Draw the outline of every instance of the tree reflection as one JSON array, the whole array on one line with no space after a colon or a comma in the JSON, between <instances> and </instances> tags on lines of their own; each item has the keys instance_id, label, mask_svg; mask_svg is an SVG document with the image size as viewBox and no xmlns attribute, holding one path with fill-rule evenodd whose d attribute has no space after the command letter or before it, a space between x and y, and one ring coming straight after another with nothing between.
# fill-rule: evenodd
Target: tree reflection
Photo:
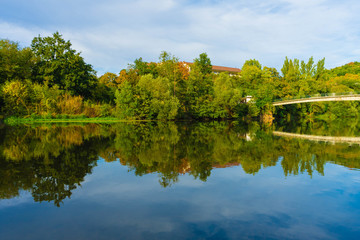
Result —
<instances>
[{"instance_id":1,"label":"tree reflection","mask_svg":"<svg viewBox=\"0 0 360 240\"><path fill-rule=\"evenodd\" d=\"M311 178L315 172L324 176L324 165L329 162L342 165L351 168L360 168L360 147L355 145L314 142L302 139L296 139L274 136L271 129L265 128L257 123L229 122L187 123L161 122L137 123L139 124L122 123L107 125L90 124L82 126L61 126L53 125L10 127L0 126L0 199L8 199L18 196L21 190L30 191L35 201L40 202L44 201L53 202L56 206L60 206L64 199L69 198L74 190L83 182L86 175L91 173L99 157L108 162L117 161L139 176L151 173L158 173L160 186L168 187L179 181L179 175L186 174L205 182L211 174L213 168L241 166L244 172L254 175L264 168L274 166L280 162L285 176L294 175L306 172ZM316 125L310 123L294 129L299 132L311 132L313 128L317 135L322 133L319 129L335 132L330 126ZM357 127L352 127L352 133L357 132Z\"/></svg>"},{"instance_id":2,"label":"tree reflection","mask_svg":"<svg viewBox=\"0 0 360 240\"><path fill-rule=\"evenodd\" d=\"M0 162L1 166L0 171L1 187L0 194L1 198L11 198L19 195L19 190L27 190L31 192L35 201L46 201L53 202L57 207L66 198L71 196L71 192L83 181L85 176L90 173L92 169L96 164L99 148L103 147L95 141L93 136L90 141L89 137L95 134L91 126L85 128L79 127L70 127L20 128L7 128L1 147L2 154Z\"/></svg>"}]
</instances>

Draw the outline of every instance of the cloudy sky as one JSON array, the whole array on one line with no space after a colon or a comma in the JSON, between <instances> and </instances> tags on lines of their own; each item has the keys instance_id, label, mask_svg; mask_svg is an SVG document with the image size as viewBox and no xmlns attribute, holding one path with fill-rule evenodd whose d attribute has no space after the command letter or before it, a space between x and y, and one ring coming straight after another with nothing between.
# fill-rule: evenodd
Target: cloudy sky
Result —
<instances>
[{"instance_id":1,"label":"cloudy sky","mask_svg":"<svg viewBox=\"0 0 360 240\"><path fill-rule=\"evenodd\" d=\"M116 73L141 56L145 61L157 61L161 51L168 51L183 61L191 61L204 51L208 54L213 64L231 67L241 67L246 60L255 58L265 66L281 68L285 56L306 60L312 56L317 60L325 57L327 69L353 61L359 61L360 49L360 0L247 0L135 0L0 0L0 38L19 42L23 46L29 46L35 35L48 36L58 30L66 40L70 40L74 49L82 52L82 56L98 71L98 75L108 71Z\"/></svg>"}]
</instances>

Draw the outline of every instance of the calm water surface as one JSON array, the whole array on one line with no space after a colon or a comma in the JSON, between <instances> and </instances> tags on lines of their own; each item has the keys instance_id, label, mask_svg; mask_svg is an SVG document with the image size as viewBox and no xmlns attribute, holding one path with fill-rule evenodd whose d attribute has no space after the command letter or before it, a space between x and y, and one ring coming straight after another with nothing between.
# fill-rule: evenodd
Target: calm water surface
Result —
<instances>
[{"instance_id":1,"label":"calm water surface","mask_svg":"<svg viewBox=\"0 0 360 240\"><path fill-rule=\"evenodd\" d=\"M331 123L277 124L270 127L261 126L257 123L225 122L201 123L90 124L81 126L72 125L0 126L0 239L360 239L360 125L356 123Z\"/></svg>"}]
</instances>

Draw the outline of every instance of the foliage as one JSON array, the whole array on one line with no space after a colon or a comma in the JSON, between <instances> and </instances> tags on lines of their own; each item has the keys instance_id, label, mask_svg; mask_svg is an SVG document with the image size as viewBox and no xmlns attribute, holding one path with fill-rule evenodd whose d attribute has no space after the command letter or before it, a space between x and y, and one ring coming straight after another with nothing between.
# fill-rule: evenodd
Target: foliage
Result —
<instances>
[{"instance_id":1,"label":"foliage","mask_svg":"<svg viewBox=\"0 0 360 240\"><path fill-rule=\"evenodd\" d=\"M71 95L80 95L86 98L90 98L92 90L94 89L96 81L95 73L91 65L85 63L84 59L76 51L72 49L70 41L65 41L57 31L52 37L41 37L39 36L34 38L31 45L32 50L37 58L35 69L36 73L36 80L41 83L45 83L51 87L57 85L61 89L68 91Z\"/></svg>"},{"instance_id":2,"label":"foliage","mask_svg":"<svg viewBox=\"0 0 360 240\"><path fill-rule=\"evenodd\" d=\"M131 85L127 80L122 86L120 89L116 90L115 95L115 102L117 110L116 115L121 118L128 119L134 119L137 115L138 104L138 100L136 96L135 96Z\"/></svg>"},{"instance_id":3,"label":"foliage","mask_svg":"<svg viewBox=\"0 0 360 240\"><path fill-rule=\"evenodd\" d=\"M276 69L263 66L256 58L245 61L241 73L235 74L224 73L218 74L213 73L211 61L206 53L202 53L190 63L182 62L176 57L165 51L161 52L158 62L146 62L140 57L118 74L108 72L97 78L93 69L72 47L70 42L63 39L60 33L56 32L50 37L35 37L30 47L21 48L18 43L0 39L0 100L1 114L27 117L35 115L48 118L81 115L92 117L114 116L124 119L170 120L179 119L208 119L254 117L277 114L280 118L295 114L299 117L312 118L317 116L342 117L358 117L356 111L359 107L357 103L334 104L330 103L300 104L273 109L272 102L276 99L298 98L329 93L360 92L360 63L354 62L329 70L325 69L325 58L315 62L312 56L306 61L285 58L280 74ZM245 104L245 97L252 97L251 104ZM341 106L345 108L341 113Z\"/></svg>"},{"instance_id":4,"label":"foliage","mask_svg":"<svg viewBox=\"0 0 360 240\"><path fill-rule=\"evenodd\" d=\"M349 63L339 67L334 68L334 69L329 70L329 74L333 76L343 76L347 74L352 74L359 75L360 73L360 62L351 62Z\"/></svg>"},{"instance_id":5,"label":"foliage","mask_svg":"<svg viewBox=\"0 0 360 240\"><path fill-rule=\"evenodd\" d=\"M3 84L7 81L18 80L22 81L26 80L30 80L32 77L32 71L35 62L34 55L30 48L20 48L18 43L13 42L8 40L0 40L0 85Z\"/></svg>"},{"instance_id":6,"label":"foliage","mask_svg":"<svg viewBox=\"0 0 360 240\"><path fill-rule=\"evenodd\" d=\"M232 77L226 73L220 73L214 80L214 102L215 106L217 106L219 110L215 111L219 118L233 118L239 116L239 106L242 100L243 93L243 89L241 89L239 82L239 78Z\"/></svg>"},{"instance_id":7,"label":"foliage","mask_svg":"<svg viewBox=\"0 0 360 240\"><path fill-rule=\"evenodd\" d=\"M107 86L108 87L116 87L117 85L116 80L118 77L117 75L113 73L108 72L104 74L103 74L98 80L100 84L103 84Z\"/></svg>"},{"instance_id":8,"label":"foliage","mask_svg":"<svg viewBox=\"0 0 360 240\"><path fill-rule=\"evenodd\" d=\"M199 69L201 73L206 75L207 74L211 74L212 70L212 67L210 58L208 57L206 53L201 53L199 56L199 58L194 59L194 65Z\"/></svg>"},{"instance_id":9,"label":"foliage","mask_svg":"<svg viewBox=\"0 0 360 240\"><path fill-rule=\"evenodd\" d=\"M33 112L36 114L41 115L45 115L55 113L59 112L58 111L58 100L62 93L61 89L60 91L57 86L49 87L50 86L34 83L32 86L33 91L32 100L33 105L34 103L34 108Z\"/></svg>"},{"instance_id":10,"label":"foliage","mask_svg":"<svg viewBox=\"0 0 360 240\"><path fill-rule=\"evenodd\" d=\"M5 83L2 90L4 97L4 110L7 114L19 116L20 115L30 115L31 111L31 103L30 98L31 92L31 88L29 88L28 84L22 82L18 80L16 80L9 82Z\"/></svg>"},{"instance_id":11,"label":"foliage","mask_svg":"<svg viewBox=\"0 0 360 240\"><path fill-rule=\"evenodd\" d=\"M70 94L66 93L65 94L59 97L57 102L57 106L59 110L60 113L72 115L80 114L82 113L83 103L83 98L80 96L71 96Z\"/></svg>"},{"instance_id":12,"label":"foliage","mask_svg":"<svg viewBox=\"0 0 360 240\"><path fill-rule=\"evenodd\" d=\"M138 84L140 94L139 96L144 107L149 109L142 112L149 113L145 118L170 120L175 119L178 111L179 106L179 102L177 98L172 95L171 89L171 85L170 81L166 78L160 77L154 78L150 75L142 76ZM148 96L147 99L141 99L143 96Z\"/></svg>"},{"instance_id":13,"label":"foliage","mask_svg":"<svg viewBox=\"0 0 360 240\"><path fill-rule=\"evenodd\" d=\"M191 116L195 118L217 118L214 115L213 101L214 95L214 83L212 75L209 69L211 66L208 60L206 54L201 54L200 58L194 60L194 64L192 65L188 80L186 82L185 104L187 107L187 113Z\"/></svg>"}]
</instances>

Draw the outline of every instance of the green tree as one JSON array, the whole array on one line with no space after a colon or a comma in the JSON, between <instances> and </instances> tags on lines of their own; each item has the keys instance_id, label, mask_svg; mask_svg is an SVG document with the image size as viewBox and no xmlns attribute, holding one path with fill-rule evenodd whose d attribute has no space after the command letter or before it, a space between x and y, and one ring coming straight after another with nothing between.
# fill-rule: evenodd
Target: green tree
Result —
<instances>
[{"instance_id":1,"label":"green tree","mask_svg":"<svg viewBox=\"0 0 360 240\"><path fill-rule=\"evenodd\" d=\"M339 67L334 68L328 71L331 76L343 76L347 74L355 74L359 75L360 73L360 62L351 62L349 63Z\"/></svg>"},{"instance_id":2,"label":"green tree","mask_svg":"<svg viewBox=\"0 0 360 240\"><path fill-rule=\"evenodd\" d=\"M143 61L144 60L140 57L134 61L134 64L131 64L130 67L135 70L138 75L141 76L148 74L152 74L155 78L156 76L157 78L158 74L157 64L153 62L150 63Z\"/></svg>"},{"instance_id":3,"label":"green tree","mask_svg":"<svg viewBox=\"0 0 360 240\"><path fill-rule=\"evenodd\" d=\"M188 80L186 82L186 97L184 100L187 107L187 113L190 117L199 118L214 118L214 107L213 103L214 93L214 86L213 75L211 71L211 61L204 52L200 57L194 60L194 64L191 65L191 69Z\"/></svg>"},{"instance_id":4,"label":"green tree","mask_svg":"<svg viewBox=\"0 0 360 240\"><path fill-rule=\"evenodd\" d=\"M175 119L178 112L179 104L179 100L172 94L170 81L166 78L161 77L153 78L152 75L146 75L141 77L138 84L139 92L139 96L143 104L142 108L142 112L147 114L145 117L149 119L161 119L166 120Z\"/></svg>"},{"instance_id":5,"label":"green tree","mask_svg":"<svg viewBox=\"0 0 360 240\"><path fill-rule=\"evenodd\" d=\"M233 77L226 73L220 73L214 80L214 104L216 107L216 113L219 117L223 118L227 118L238 117L238 113L239 109L238 109L242 99L243 91L239 86L238 77Z\"/></svg>"},{"instance_id":6,"label":"green tree","mask_svg":"<svg viewBox=\"0 0 360 240\"><path fill-rule=\"evenodd\" d=\"M250 96L254 96L254 91L263 83L264 79L264 72L262 69L261 65L257 60L253 59L245 62L242 68L241 75L242 86L246 89L246 94Z\"/></svg>"},{"instance_id":7,"label":"green tree","mask_svg":"<svg viewBox=\"0 0 360 240\"><path fill-rule=\"evenodd\" d=\"M122 84L121 88L116 90L115 95L115 101L117 109L117 113L120 118L124 118L131 119L135 118L137 116L138 104L138 100L135 95L133 89L131 85L127 80L126 82Z\"/></svg>"},{"instance_id":8,"label":"green tree","mask_svg":"<svg viewBox=\"0 0 360 240\"><path fill-rule=\"evenodd\" d=\"M48 84L50 87L56 85L61 89L68 91L74 95L80 95L86 98L90 98L95 87L96 81L95 71L93 70L92 66L86 63L79 53L72 49L70 41L65 41L57 31L52 37L35 37L32 42L31 47L37 58L36 67L37 80L41 83Z\"/></svg>"},{"instance_id":9,"label":"green tree","mask_svg":"<svg viewBox=\"0 0 360 240\"><path fill-rule=\"evenodd\" d=\"M211 61L207 54L205 53L201 53L199 56L199 58L194 59L194 65L196 65L199 69L201 73L205 75L208 74L212 73L212 68Z\"/></svg>"},{"instance_id":10,"label":"green tree","mask_svg":"<svg viewBox=\"0 0 360 240\"><path fill-rule=\"evenodd\" d=\"M254 59L249 59L251 60L246 60L243 66L243 67L246 66L254 66L258 68L258 69L262 69L262 66L258 60Z\"/></svg>"},{"instance_id":11,"label":"green tree","mask_svg":"<svg viewBox=\"0 0 360 240\"><path fill-rule=\"evenodd\" d=\"M18 43L7 40L0 40L0 85L7 81L19 80L23 81L27 79L31 79L32 75L32 71L35 63L34 59L34 55L30 48L20 48Z\"/></svg>"}]
</instances>

